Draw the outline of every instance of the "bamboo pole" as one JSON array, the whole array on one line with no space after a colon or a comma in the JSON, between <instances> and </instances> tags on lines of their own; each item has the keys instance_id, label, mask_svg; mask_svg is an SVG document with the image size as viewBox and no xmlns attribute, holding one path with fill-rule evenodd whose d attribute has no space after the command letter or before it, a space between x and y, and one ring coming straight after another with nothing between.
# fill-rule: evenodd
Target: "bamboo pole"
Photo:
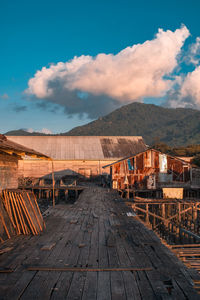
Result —
<instances>
[{"instance_id":1,"label":"bamboo pole","mask_svg":"<svg viewBox=\"0 0 200 300\"><path fill-rule=\"evenodd\" d=\"M17 229L16 227L17 231L17 235L21 233L20 230L18 221L15 209L13 201L11 196L9 192L9 196L12 209L14 215L14 219L16 224Z\"/></svg>"},{"instance_id":2,"label":"bamboo pole","mask_svg":"<svg viewBox=\"0 0 200 300\"><path fill-rule=\"evenodd\" d=\"M36 197L34 193L32 193L36 206L39 214L43 222L44 229L45 227L46 229L46 224L45 223L42 215L39 207L37 201Z\"/></svg>"},{"instance_id":3,"label":"bamboo pole","mask_svg":"<svg viewBox=\"0 0 200 300\"><path fill-rule=\"evenodd\" d=\"M53 195L53 207L55 207L55 184L54 171L54 167L53 160L51 161L52 163L52 181Z\"/></svg>"},{"instance_id":4,"label":"bamboo pole","mask_svg":"<svg viewBox=\"0 0 200 300\"><path fill-rule=\"evenodd\" d=\"M16 194L16 196L18 200L18 202L20 209L23 221L25 230L27 235L28 233L29 235L30 231L23 216L23 213L25 217L26 215L23 209L21 202L21 200L18 194Z\"/></svg>"},{"instance_id":5,"label":"bamboo pole","mask_svg":"<svg viewBox=\"0 0 200 300\"><path fill-rule=\"evenodd\" d=\"M11 208L10 201L9 197L8 196L6 191L4 191L4 198L6 199L7 203L7 212L12 224L14 228L15 230L16 228L16 223L15 225L14 221Z\"/></svg>"},{"instance_id":6,"label":"bamboo pole","mask_svg":"<svg viewBox=\"0 0 200 300\"><path fill-rule=\"evenodd\" d=\"M21 211L20 204L19 206L19 201L16 200L18 200L16 196L16 194L13 194L14 201L16 206L20 221L23 233L24 234L26 234L26 232L23 220L23 215Z\"/></svg>"},{"instance_id":7,"label":"bamboo pole","mask_svg":"<svg viewBox=\"0 0 200 300\"><path fill-rule=\"evenodd\" d=\"M21 226L23 234L25 234L25 229L24 231L23 223L21 217L21 215L19 211L17 202L13 193L14 192L11 192L11 196L13 200L17 213L19 220L19 222ZM21 234L21 229L20 232Z\"/></svg>"},{"instance_id":8,"label":"bamboo pole","mask_svg":"<svg viewBox=\"0 0 200 300\"><path fill-rule=\"evenodd\" d=\"M24 211L26 215L27 220L31 230L34 235L39 233L37 231L37 229L36 231L35 225L34 225L30 215L24 202L24 200L21 194L18 196L20 196L21 202L23 206Z\"/></svg>"},{"instance_id":9,"label":"bamboo pole","mask_svg":"<svg viewBox=\"0 0 200 300\"><path fill-rule=\"evenodd\" d=\"M42 232L42 228L39 220L36 211L35 213L35 209L30 198L28 193L27 192L27 197L29 201L32 208L33 212L35 216L40 229Z\"/></svg>"}]
</instances>

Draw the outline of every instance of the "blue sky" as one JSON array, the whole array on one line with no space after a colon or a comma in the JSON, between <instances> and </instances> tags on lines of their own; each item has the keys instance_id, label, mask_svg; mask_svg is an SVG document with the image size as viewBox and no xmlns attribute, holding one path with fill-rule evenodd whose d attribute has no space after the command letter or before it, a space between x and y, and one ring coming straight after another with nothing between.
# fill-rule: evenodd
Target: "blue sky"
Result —
<instances>
[{"instance_id":1,"label":"blue sky","mask_svg":"<svg viewBox=\"0 0 200 300\"><path fill-rule=\"evenodd\" d=\"M0 0L0 34L1 38L0 57L0 121L1 133L9 130L23 128L31 128L36 131L40 131L44 128L48 129L54 133L67 131L73 127L86 123L104 113L126 103L130 102L130 95L124 103L122 99L125 94L119 96L111 91L107 92L100 88L96 92L90 86L88 90L81 84L73 81L73 93L77 93L83 92L83 97L90 99L82 104L76 104L75 110L73 101L77 101L75 96L72 92L72 87L66 91L62 85L64 80L60 81L52 97L38 97L38 93L34 91L25 92L29 86L29 80L35 76L36 72L44 67L48 68L53 64L70 62L75 56L87 55L94 57L101 53L115 55L127 47L153 40L159 28L174 32L184 24L190 32L190 36L184 40L182 51L185 51L185 58L179 61L178 66L174 67L170 74L179 76L193 70L198 66L198 61L195 65L185 63L189 46L195 43L196 39L200 34L200 21L199 17L200 7L200 1L196 0L168 1L147 0L135 1L118 0L84 1L56 1L36 0L32 1ZM139 93L141 101L160 104L167 94L173 94L176 88L172 91L166 88L161 94L154 96L154 93ZM183 90L188 91L189 79ZM70 103L65 106L65 101L67 101L70 96ZM184 99L192 96L184 93ZM174 106L176 96L170 103ZM58 81L54 78L53 84ZM51 78L48 84L53 83ZM89 106L85 111L84 106ZM197 99L195 103L199 104Z\"/></svg>"}]
</instances>

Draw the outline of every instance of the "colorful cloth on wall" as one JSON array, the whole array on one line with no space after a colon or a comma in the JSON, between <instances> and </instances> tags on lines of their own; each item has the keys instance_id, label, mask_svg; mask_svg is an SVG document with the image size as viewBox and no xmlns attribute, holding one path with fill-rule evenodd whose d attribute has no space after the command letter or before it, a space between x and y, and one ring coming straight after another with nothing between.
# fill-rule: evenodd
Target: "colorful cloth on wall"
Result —
<instances>
[{"instance_id":1,"label":"colorful cloth on wall","mask_svg":"<svg viewBox=\"0 0 200 300\"><path fill-rule=\"evenodd\" d=\"M167 155L163 154L159 154L159 161L160 173L167 173Z\"/></svg>"},{"instance_id":2,"label":"colorful cloth on wall","mask_svg":"<svg viewBox=\"0 0 200 300\"><path fill-rule=\"evenodd\" d=\"M128 161L128 169L130 170L134 170L134 161L132 158L132 162L131 164L131 160L130 159L126 160ZM133 163L133 166L132 164Z\"/></svg>"}]
</instances>

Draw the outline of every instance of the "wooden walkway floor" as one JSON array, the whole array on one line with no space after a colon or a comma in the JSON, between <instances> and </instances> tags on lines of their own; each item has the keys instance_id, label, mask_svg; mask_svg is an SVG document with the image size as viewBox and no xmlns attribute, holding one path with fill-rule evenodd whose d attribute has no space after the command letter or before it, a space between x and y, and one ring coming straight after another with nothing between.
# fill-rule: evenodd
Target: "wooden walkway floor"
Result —
<instances>
[{"instance_id":1,"label":"wooden walkway floor","mask_svg":"<svg viewBox=\"0 0 200 300\"><path fill-rule=\"evenodd\" d=\"M149 299L200 299L193 286L193 280L199 280L197 272L186 268L169 249L162 245L158 237L152 231L147 229L137 218L126 215L130 210L115 193L102 188L94 187L84 190L74 205L57 205L54 209L50 208L47 212L46 222L47 228L41 236L20 236L6 242L0 248L13 247L11 251L0 255L0 272L4 270L13 270L13 273L0 273L0 299L85 299L89 300L98 299Z\"/></svg>"}]
</instances>

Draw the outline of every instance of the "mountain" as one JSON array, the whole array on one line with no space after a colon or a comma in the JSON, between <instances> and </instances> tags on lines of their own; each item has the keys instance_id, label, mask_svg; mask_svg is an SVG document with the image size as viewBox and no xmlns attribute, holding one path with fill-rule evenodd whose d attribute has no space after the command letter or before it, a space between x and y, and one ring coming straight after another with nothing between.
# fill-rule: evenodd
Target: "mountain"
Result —
<instances>
[{"instance_id":1,"label":"mountain","mask_svg":"<svg viewBox=\"0 0 200 300\"><path fill-rule=\"evenodd\" d=\"M43 133L37 132L28 132L22 129L18 129L20 130L14 130L6 132L5 135L10 136L45 136L48 135Z\"/></svg>"},{"instance_id":2,"label":"mountain","mask_svg":"<svg viewBox=\"0 0 200 300\"><path fill-rule=\"evenodd\" d=\"M171 146L178 146L190 144L200 144L200 111L186 108L177 108L175 109L162 107L150 104L137 103L135 102L122 107L99 119L82 126L77 127L61 135L123 135L136 135L143 136L146 143L150 145L156 141L164 142Z\"/></svg>"},{"instance_id":3,"label":"mountain","mask_svg":"<svg viewBox=\"0 0 200 300\"><path fill-rule=\"evenodd\" d=\"M151 145L156 142L164 142L171 146L179 146L191 144L200 144L200 111L186 108L177 108L175 109L162 107L151 104L136 103L135 102L124 106L99 119L82 126L77 127L67 132L59 134L62 135L68 135L72 136L83 135L100 135L115 136L119 135L123 136L132 135L142 136L147 144ZM6 135L46 135L44 134L35 132L31 133L21 130L11 131L6 133Z\"/></svg>"}]
</instances>

